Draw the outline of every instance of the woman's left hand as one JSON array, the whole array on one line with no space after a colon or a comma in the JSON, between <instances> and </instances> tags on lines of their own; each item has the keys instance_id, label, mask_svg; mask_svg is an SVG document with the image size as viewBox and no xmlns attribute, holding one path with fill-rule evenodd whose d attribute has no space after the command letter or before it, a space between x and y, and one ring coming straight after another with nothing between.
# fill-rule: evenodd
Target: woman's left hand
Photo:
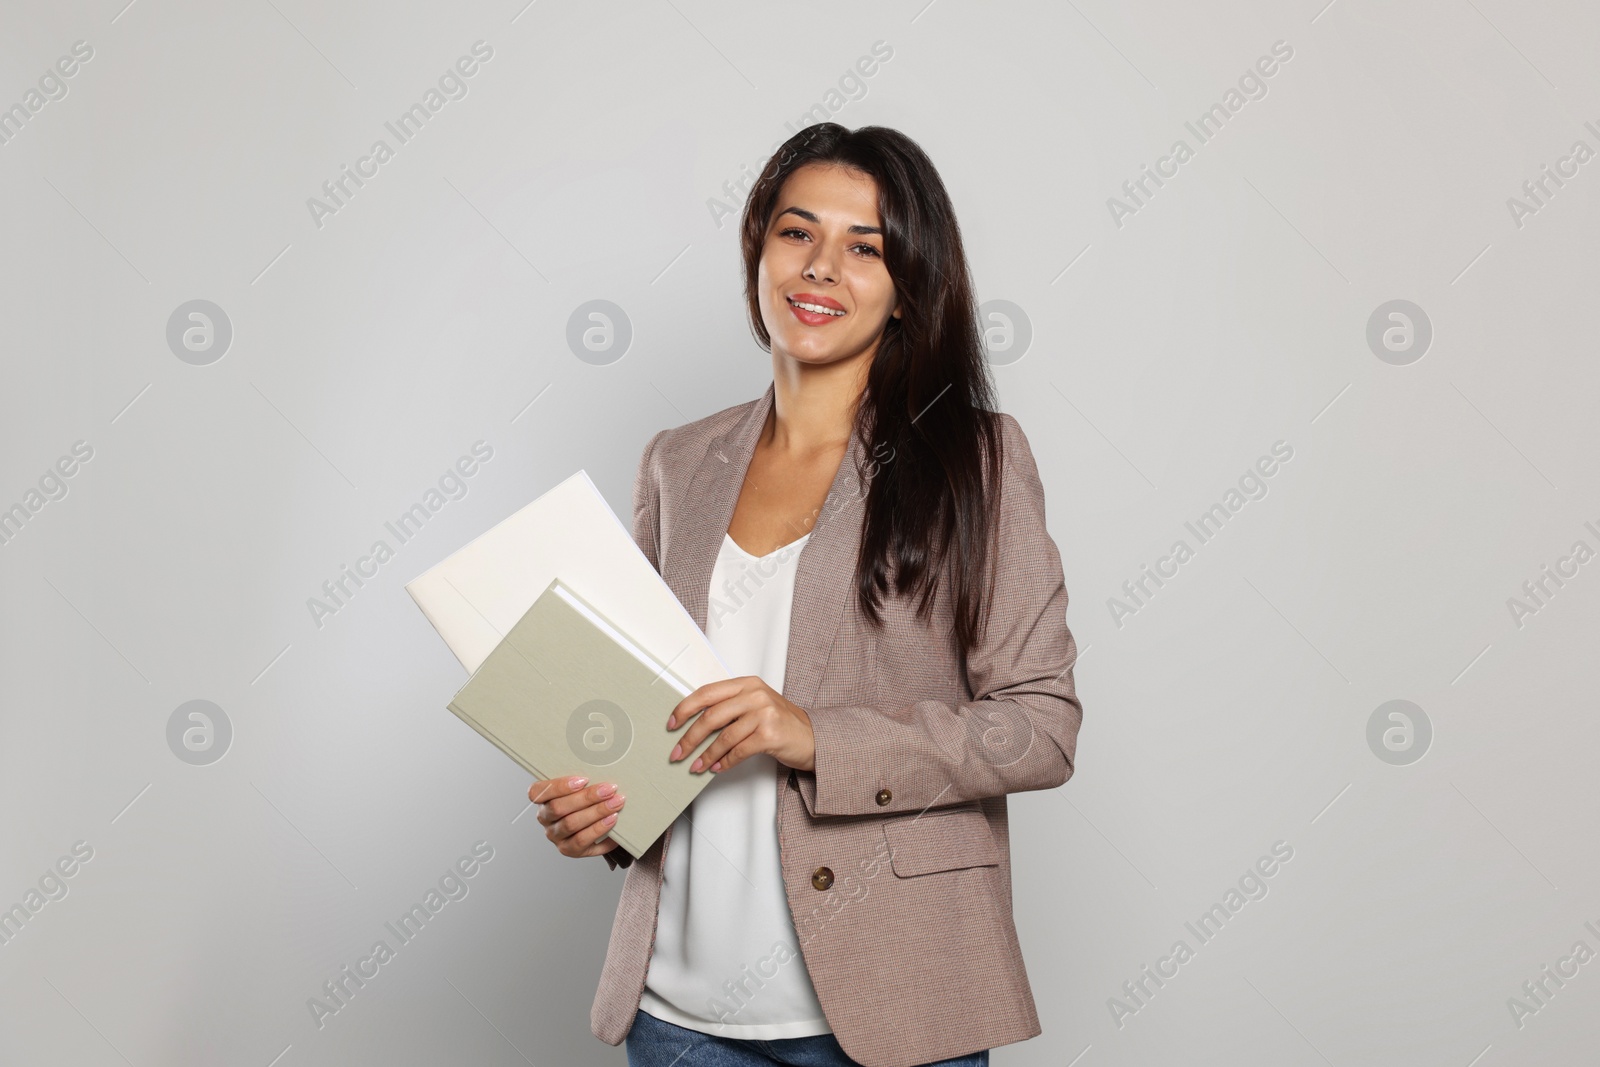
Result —
<instances>
[{"instance_id":1,"label":"woman's left hand","mask_svg":"<svg viewBox=\"0 0 1600 1067\"><path fill-rule=\"evenodd\" d=\"M815 740L809 715L754 675L709 683L693 691L677 705L667 723L669 730L694 720L668 758L673 763L693 751L711 734L721 729L716 739L690 767L692 772L708 769L719 774L756 753L771 754L779 763L801 770L815 770Z\"/></svg>"}]
</instances>

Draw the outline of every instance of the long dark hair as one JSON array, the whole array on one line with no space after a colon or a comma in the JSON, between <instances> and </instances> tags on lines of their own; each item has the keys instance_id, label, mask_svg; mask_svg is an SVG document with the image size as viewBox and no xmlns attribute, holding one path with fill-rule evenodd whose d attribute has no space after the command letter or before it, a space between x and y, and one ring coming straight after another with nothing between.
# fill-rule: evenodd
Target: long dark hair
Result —
<instances>
[{"instance_id":1,"label":"long dark hair","mask_svg":"<svg viewBox=\"0 0 1600 1067\"><path fill-rule=\"evenodd\" d=\"M805 127L778 148L748 195L740 225L748 316L759 343L770 351L770 336L761 317L757 284L760 257L779 192L788 176L807 164L835 164L873 177L884 234L884 260L902 309L901 317L889 319L869 369L854 425L877 469L867 484L856 586L861 610L876 624L884 593L917 595L919 616L928 617L938 584L949 581L955 645L963 663L978 641L993 586L993 539L999 508L1001 437L967 261L951 200L931 160L912 139L893 129L869 125L852 131L832 122Z\"/></svg>"}]
</instances>

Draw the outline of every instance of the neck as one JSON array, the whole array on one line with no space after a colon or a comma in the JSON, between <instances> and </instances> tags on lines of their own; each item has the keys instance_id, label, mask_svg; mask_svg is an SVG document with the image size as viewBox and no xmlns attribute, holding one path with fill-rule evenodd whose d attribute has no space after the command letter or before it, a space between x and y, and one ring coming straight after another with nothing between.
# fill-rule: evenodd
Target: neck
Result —
<instances>
[{"instance_id":1,"label":"neck","mask_svg":"<svg viewBox=\"0 0 1600 1067\"><path fill-rule=\"evenodd\" d=\"M873 353L869 351L855 357L824 365L810 364L773 352L774 402L765 435L769 444L782 450L801 452L845 447L848 443Z\"/></svg>"}]
</instances>

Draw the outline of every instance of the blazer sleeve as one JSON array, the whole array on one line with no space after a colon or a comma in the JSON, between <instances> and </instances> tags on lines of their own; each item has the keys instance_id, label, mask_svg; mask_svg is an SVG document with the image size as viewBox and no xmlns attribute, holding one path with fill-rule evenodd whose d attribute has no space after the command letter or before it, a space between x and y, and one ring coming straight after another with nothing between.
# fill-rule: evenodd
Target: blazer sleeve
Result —
<instances>
[{"instance_id":1,"label":"blazer sleeve","mask_svg":"<svg viewBox=\"0 0 1600 1067\"><path fill-rule=\"evenodd\" d=\"M1046 528L1043 488L1031 450L1021 428L1011 416L1002 414L1004 456L990 614L978 643L968 656L968 687L973 699L959 704L924 698L901 706L842 705L807 709L815 735L815 771L796 775L804 802L812 816L886 815L1059 786L1073 774L1076 739L1083 715L1072 674L1078 651L1065 619L1068 599L1059 551Z\"/></svg>"},{"instance_id":2,"label":"blazer sleeve","mask_svg":"<svg viewBox=\"0 0 1600 1067\"><path fill-rule=\"evenodd\" d=\"M659 479L655 464L655 455L658 444L666 431L661 431L651 438L644 451L637 471L633 491L633 539L652 565L659 573L660 509ZM611 870L632 865L634 857L619 846L602 854Z\"/></svg>"}]
</instances>

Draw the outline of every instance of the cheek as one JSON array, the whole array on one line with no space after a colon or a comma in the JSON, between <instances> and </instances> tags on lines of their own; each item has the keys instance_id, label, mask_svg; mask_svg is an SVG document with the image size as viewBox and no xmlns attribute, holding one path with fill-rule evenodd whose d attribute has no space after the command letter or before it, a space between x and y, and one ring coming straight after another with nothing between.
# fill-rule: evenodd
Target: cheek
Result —
<instances>
[{"instance_id":1,"label":"cheek","mask_svg":"<svg viewBox=\"0 0 1600 1067\"><path fill-rule=\"evenodd\" d=\"M774 249L764 253L758 268L757 285L761 300L765 303L771 303L778 300L774 290L780 288L794 277L795 272L784 251L780 249Z\"/></svg>"},{"instance_id":2,"label":"cheek","mask_svg":"<svg viewBox=\"0 0 1600 1067\"><path fill-rule=\"evenodd\" d=\"M784 330L792 320L782 314L782 301L774 290L782 276L781 267L771 262L769 257L764 255L758 266L756 285L757 300L763 322L769 335Z\"/></svg>"},{"instance_id":3,"label":"cheek","mask_svg":"<svg viewBox=\"0 0 1600 1067\"><path fill-rule=\"evenodd\" d=\"M766 243L763 249L758 268L758 274L762 282L776 284L786 281L804 269L806 258L805 249L779 240L773 240Z\"/></svg>"},{"instance_id":4,"label":"cheek","mask_svg":"<svg viewBox=\"0 0 1600 1067\"><path fill-rule=\"evenodd\" d=\"M758 266L756 284L757 297L764 306L772 301L775 272L769 257L764 256Z\"/></svg>"},{"instance_id":5,"label":"cheek","mask_svg":"<svg viewBox=\"0 0 1600 1067\"><path fill-rule=\"evenodd\" d=\"M872 267L861 270L853 287L858 306L869 314L862 316L875 321L886 320L892 311L894 303L894 290L892 281L881 267Z\"/></svg>"}]
</instances>

